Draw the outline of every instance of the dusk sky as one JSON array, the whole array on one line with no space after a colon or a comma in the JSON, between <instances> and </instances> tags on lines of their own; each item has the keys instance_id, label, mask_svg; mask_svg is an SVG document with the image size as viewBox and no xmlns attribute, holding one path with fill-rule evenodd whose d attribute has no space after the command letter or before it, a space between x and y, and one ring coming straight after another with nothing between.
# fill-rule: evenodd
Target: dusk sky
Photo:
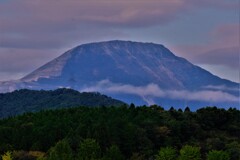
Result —
<instances>
[{"instance_id":1,"label":"dusk sky","mask_svg":"<svg viewBox=\"0 0 240 160\"><path fill-rule=\"evenodd\" d=\"M50 0L46 1L42 0L0 0L0 81L20 78L60 55L67 50L84 43L112 40L128 40L142 42L150 42L162 44L171 50L175 55L183 57L187 59L191 62L204 68L216 75L239 83L239 55L240 51L239 28L239 12L240 2L237 0Z\"/></svg>"}]
</instances>

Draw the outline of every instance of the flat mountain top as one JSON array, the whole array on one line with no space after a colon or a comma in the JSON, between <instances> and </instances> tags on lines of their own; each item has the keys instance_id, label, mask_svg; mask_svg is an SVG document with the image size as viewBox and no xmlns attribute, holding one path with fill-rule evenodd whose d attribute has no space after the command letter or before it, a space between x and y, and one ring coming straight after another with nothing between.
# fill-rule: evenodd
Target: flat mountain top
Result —
<instances>
[{"instance_id":1,"label":"flat mountain top","mask_svg":"<svg viewBox=\"0 0 240 160\"><path fill-rule=\"evenodd\" d=\"M186 107L186 105L190 105L198 107L209 105L238 107L239 94L238 90L239 84L216 76L181 57L176 56L167 48L160 44L125 41L114 40L114 41L99 42L95 43L83 44L69 50L60 56L42 66L36 70L17 81L0 83L0 91L7 92L18 89L24 88L40 90L51 90L59 88L70 88L81 91L99 92L123 101L129 103L134 103L138 105L149 104L156 104L164 106L179 106Z\"/></svg>"}]
</instances>

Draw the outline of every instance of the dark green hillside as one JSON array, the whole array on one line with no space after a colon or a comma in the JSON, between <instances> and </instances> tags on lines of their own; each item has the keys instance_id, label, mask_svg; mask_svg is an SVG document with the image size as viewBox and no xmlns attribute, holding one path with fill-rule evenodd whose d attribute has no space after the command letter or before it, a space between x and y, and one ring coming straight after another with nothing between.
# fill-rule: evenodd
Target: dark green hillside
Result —
<instances>
[{"instance_id":1,"label":"dark green hillside","mask_svg":"<svg viewBox=\"0 0 240 160\"><path fill-rule=\"evenodd\" d=\"M45 156L37 160L122 160L159 160L163 159L182 160L220 160L234 160L240 160L240 111L232 108L228 110L209 107L200 109L195 112L191 112L188 107L184 111L180 110L176 110L172 108L168 111L158 106L142 107L136 107L130 104L130 107L125 106L119 107L97 107L93 108L85 107L41 111L36 113L26 113L20 116L0 120L0 154L5 154L5 159L11 156L15 159L33 160L37 157Z\"/></svg>"},{"instance_id":2,"label":"dark green hillside","mask_svg":"<svg viewBox=\"0 0 240 160\"><path fill-rule=\"evenodd\" d=\"M124 104L123 102L119 101L98 93L87 93L85 92L81 93L77 91L70 89L59 89L52 91L43 91L45 90L37 91L24 89L22 90L15 91L11 93L0 94L0 118L17 115L27 112L34 112L39 111L45 109L49 109L64 108L80 106L94 107L101 106L120 106Z\"/></svg>"}]
</instances>

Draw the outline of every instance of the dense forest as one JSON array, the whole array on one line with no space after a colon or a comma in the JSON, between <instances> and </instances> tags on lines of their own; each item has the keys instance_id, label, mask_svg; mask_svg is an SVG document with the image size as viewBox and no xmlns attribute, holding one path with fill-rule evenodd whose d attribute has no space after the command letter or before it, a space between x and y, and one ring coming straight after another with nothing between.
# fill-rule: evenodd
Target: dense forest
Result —
<instances>
[{"instance_id":1,"label":"dense forest","mask_svg":"<svg viewBox=\"0 0 240 160\"><path fill-rule=\"evenodd\" d=\"M11 159L16 160L32 160L36 159L41 160L206 160L240 160L240 111L231 107L227 110L214 107L206 107L193 112L188 108L176 110L172 108L165 110L161 107L155 105L147 107L146 106L136 107L133 103L129 106L123 105L120 107L97 107L93 108L87 107L68 108L53 110L46 110L34 113L28 113L18 116L0 120L0 153L3 160Z\"/></svg>"},{"instance_id":2,"label":"dense forest","mask_svg":"<svg viewBox=\"0 0 240 160\"><path fill-rule=\"evenodd\" d=\"M81 93L75 90L62 88L63 89L59 89L51 91L39 90L41 91L24 89L15 91L11 93L0 93L0 118L17 115L21 114L25 112L34 112L46 109L68 108L78 106L96 107L103 106L120 106L124 104L123 102L111 98L106 96L99 93L91 92L83 92Z\"/></svg>"}]
</instances>

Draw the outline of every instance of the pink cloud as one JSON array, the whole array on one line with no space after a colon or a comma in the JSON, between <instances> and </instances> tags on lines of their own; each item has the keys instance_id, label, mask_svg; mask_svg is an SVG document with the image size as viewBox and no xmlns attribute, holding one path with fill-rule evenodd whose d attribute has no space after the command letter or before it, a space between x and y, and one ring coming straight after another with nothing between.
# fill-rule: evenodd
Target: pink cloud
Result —
<instances>
[{"instance_id":1,"label":"pink cloud","mask_svg":"<svg viewBox=\"0 0 240 160\"><path fill-rule=\"evenodd\" d=\"M181 0L165 1L159 2L154 0L133 2L135 1L94 1L93 0L87 1L79 1L71 0L67 1L59 0L52 0L47 2L43 1L32 1L27 0L23 1L12 1L1 6L0 5L0 10L3 12L8 13L12 12L12 14L8 14L1 19L7 21L8 16L13 16L16 18L16 22L9 20L8 23L12 24L25 25L23 24L36 26L41 23L56 24L60 24L68 22L71 24L71 21L77 21L99 23L105 23L128 26L132 26L139 27L140 24L145 26L150 25L156 23L162 23L166 21L170 17L175 16L175 13L179 11L184 7L184 2Z\"/></svg>"},{"instance_id":2,"label":"pink cloud","mask_svg":"<svg viewBox=\"0 0 240 160\"><path fill-rule=\"evenodd\" d=\"M22 1L9 1L0 5L0 23L1 44L5 47L9 47L12 45L19 48L29 46L36 46L48 48L55 48L58 46L62 46L67 43L71 43L75 40L92 39L88 37L104 37L107 35L113 35L109 37L111 38L117 37L123 35L127 37L124 32L116 31L120 28L135 28L148 27L156 25L162 25L177 19L182 14L200 7L210 6L215 8L220 5L232 5L232 3L219 0L217 4L214 0L204 1L190 0L182 0L160 1L153 0L143 1L130 1L112 0L114 1L104 0L99 1L97 0L80 1L72 0L52 0L47 2L39 0L26 0Z\"/></svg>"},{"instance_id":3,"label":"pink cloud","mask_svg":"<svg viewBox=\"0 0 240 160\"><path fill-rule=\"evenodd\" d=\"M3 23L0 27L3 29L9 28L16 29L23 27L23 26L36 27L35 29L42 28L44 23L48 29L52 25L59 25L60 29L62 25L72 25L79 21L82 23L86 22L99 24L99 23L111 25L121 25L127 27L132 26L136 27L149 26L156 24L162 24L177 18L177 15L190 9L194 9L196 7L210 6L216 8L219 6L236 6L235 3L227 2L219 0L217 4L215 0L205 0L201 1L195 0L182 0L160 1L153 0L143 1L129 1L113 0L115 1L104 0L100 1L96 0L83 1L69 0L52 0L47 2L38 0L34 1L28 0L23 1L11 1L7 3L1 4L0 9L1 14L0 18ZM17 28L15 24L17 24Z\"/></svg>"},{"instance_id":4,"label":"pink cloud","mask_svg":"<svg viewBox=\"0 0 240 160\"><path fill-rule=\"evenodd\" d=\"M216 28L215 29L211 34L214 39L216 44L215 45L227 47L237 47L239 44L239 32L240 24L227 24L225 25L220 26Z\"/></svg>"},{"instance_id":5,"label":"pink cloud","mask_svg":"<svg viewBox=\"0 0 240 160\"><path fill-rule=\"evenodd\" d=\"M239 31L240 25L238 24L228 24L220 26L219 26L208 33L210 41L209 43L205 44L198 45L178 46L173 49L175 52L184 57L185 57L194 63L201 64L223 65L227 66L234 69L238 68L239 64Z\"/></svg>"}]
</instances>

